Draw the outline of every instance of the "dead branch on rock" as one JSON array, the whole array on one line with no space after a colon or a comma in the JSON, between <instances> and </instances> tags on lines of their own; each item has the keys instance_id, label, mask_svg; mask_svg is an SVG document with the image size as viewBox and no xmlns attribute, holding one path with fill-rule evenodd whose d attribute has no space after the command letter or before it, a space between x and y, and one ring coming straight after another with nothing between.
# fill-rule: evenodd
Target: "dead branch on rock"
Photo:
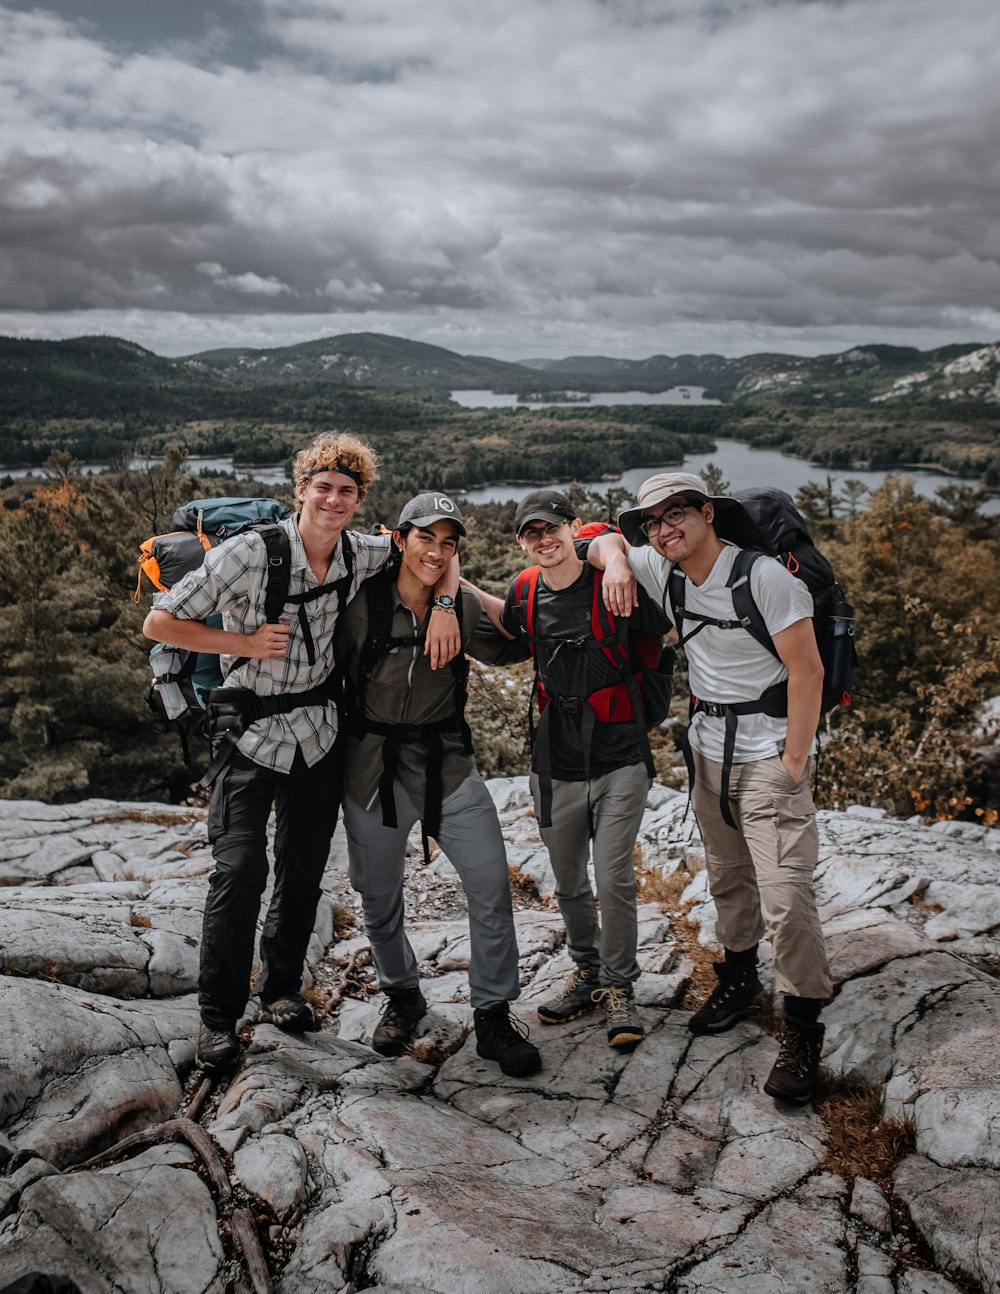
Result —
<instances>
[{"instance_id":1,"label":"dead branch on rock","mask_svg":"<svg viewBox=\"0 0 1000 1294\"><path fill-rule=\"evenodd\" d=\"M225 1165L211 1136L190 1118L180 1117L130 1135L109 1148L73 1167L77 1170L95 1168L130 1155L134 1151L173 1141L184 1140L198 1156L215 1190L219 1203L224 1206L233 1202L233 1190ZM261 1243L251 1215L244 1205L234 1205L229 1214L230 1227L253 1285L254 1294L272 1294L273 1289ZM207 1077L202 1082L192 1102L205 1100L213 1081Z\"/></svg>"}]
</instances>

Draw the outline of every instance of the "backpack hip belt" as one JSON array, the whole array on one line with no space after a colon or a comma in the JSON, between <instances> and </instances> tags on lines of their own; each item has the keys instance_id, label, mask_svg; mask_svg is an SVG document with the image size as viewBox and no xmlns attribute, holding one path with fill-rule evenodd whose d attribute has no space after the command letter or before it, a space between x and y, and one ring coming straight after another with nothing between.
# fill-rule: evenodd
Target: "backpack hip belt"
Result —
<instances>
[{"instance_id":1,"label":"backpack hip belt","mask_svg":"<svg viewBox=\"0 0 1000 1294\"><path fill-rule=\"evenodd\" d=\"M218 742L213 759L198 785L209 789L232 757L242 736L254 722L311 705L325 705L333 701L329 685L324 684L298 693L287 693L270 696L261 696L247 689L225 688L212 689L208 697L206 729L211 739Z\"/></svg>"},{"instance_id":2,"label":"backpack hip belt","mask_svg":"<svg viewBox=\"0 0 1000 1294\"><path fill-rule=\"evenodd\" d=\"M698 713L725 719L725 730L722 771L720 789L720 809L724 820L730 828L737 829L729 804L729 792L738 721L742 715L759 714L776 717L787 717L787 679L768 688L759 698L750 701L729 703L712 702L691 696L689 714L692 719ZM695 770L689 727L685 732L681 747L689 779L689 795L695 785Z\"/></svg>"},{"instance_id":3,"label":"backpack hip belt","mask_svg":"<svg viewBox=\"0 0 1000 1294\"><path fill-rule=\"evenodd\" d=\"M448 664L453 679L454 713L445 719L422 724L392 724L379 722L365 716L368 687L380 662L393 650L407 647L414 649L423 644L423 634L392 637L393 609L391 591L395 581L391 570L383 570L364 582L368 616L367 635L360 648L356 679L339 671L347 722L353 735L359 738L369 733L382 737L383 772L379 784L379 796L383 825L394 828L398 825L393 786L398 774L400 745L407 743L421 743L427 746L426 781L422 819L422 830L425 861L429 862L428 836L435 835L440 828L443 787L444 733L460 735L466 756L474 755L471 732L464 716L468 665L463 648ZM459 629L464 641L462 599L460 595L455 606Z\"/></svg>"},{"instance_id":4,"label":"backpack hip belt","mask_svg":"<svg viewBox=\"0 0 1000 1294\"><path fill-rule=\"evenodd\" d=\"M355 734L373 733L382 737L383 772L379 782L379 796L383 825L394 828L398 826L393 787L398 776L400 748L405 744L420 744L428 747L428 757L425 768L426 780L422 820L424 836L436 836L440 828L443 796L444 733L461 736L465 753L472 755L471 735L466 724L457 714L433 723L396 725L363 719L352 726Z\"/></svg>"}]
</instances>

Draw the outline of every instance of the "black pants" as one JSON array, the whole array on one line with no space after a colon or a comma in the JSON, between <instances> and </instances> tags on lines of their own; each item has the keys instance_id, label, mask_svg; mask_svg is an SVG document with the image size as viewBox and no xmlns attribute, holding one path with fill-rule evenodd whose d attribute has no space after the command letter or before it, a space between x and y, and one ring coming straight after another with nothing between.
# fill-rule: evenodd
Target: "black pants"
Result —
<instances>
[{"instance_id":1,"label":"black pants","mask_svg":"<svg viewBox=\"0 0 1000 1294\"><path fill-rule=\"evenodd\" d=\"M321 883L340 806L342 790L342 744L339 739L332 751L310 768L298 751L289 773L274 772L236 753L214 784L208 818L208 831L216 865L210 880L203 921L199 983L199 1004L203 1023L214 1029L231 1029L245 1010L249 994L256 925L268 873L266 827L273 803L276 817L274 890L260 939L261 973L255 990L267 1002L300 989L303 964L321 893Z\"/></svg>"}]
</instances>

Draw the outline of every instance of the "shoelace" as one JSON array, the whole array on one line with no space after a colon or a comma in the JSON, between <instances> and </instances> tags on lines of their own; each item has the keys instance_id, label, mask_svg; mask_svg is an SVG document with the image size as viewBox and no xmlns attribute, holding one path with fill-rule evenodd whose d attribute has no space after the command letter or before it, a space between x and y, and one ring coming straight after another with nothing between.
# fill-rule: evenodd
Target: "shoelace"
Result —
<instances>
[{"instance_id":1,"label":"shoelace","mask_svg":"<svg viewBox=\"0 0 1000 1294\"><path fill-rule=\"evenodd\" d=\"M745 990L747 982L737 979L730 979L718 984L709 997L706 1006L722 1006L727 1005L730 999Z\"/></svg>"},{"instance_id":2,"label":"shoelace","mask_svg":"<svg viewBox=\"0 0 1000 1294\"><path fill-rule=\"evenodd\" d=\"M603 1004L607 1013L609 1023L627 1023L630 1015L630 998L626 991L618 986L609 986L593 991L593 1000L599 1004Z\"/></svg>"},{"instance_id":3,"label":"shoelace","mask_svg":"<svg viewBox=\"0 0 1000 1294\"><path fill-rule=\"evenodd\" d=\"M791 1072L797 1076L804 1077L809 1071L812 1061L808 1040L802 1038L790 1031L786 1031L782 1034L780 1043L779 1054L776 1065Z\"/></svg>"},{"instance_id":4,"label":"shoelace","mask_svg":"<svg viewBox=\"0 0 1000 1294\"><path fill-rule=\"evenodd\" d=\"M584 972L581 968L577 967L572 973L563 989L559 995L560 999L567 998L573 994L576 990L582 987L589 982L591 977Z\"/></svg>"},{"instance_id":5,"label":"shoelace","mask_svg":"<svg viewBox=\"0 0 1000 1294\"><path fill-rule=\"evenodd\" d=\"M506 1041L508 1044L519 1040L528 1041L530 1036L527 1026L517 1017L508 1011L505 1015L494 1017L486 1017L490 1029L497 1041ZM508 1035L514 1035L513 1039Z\"/></svg>"}]
</instances>

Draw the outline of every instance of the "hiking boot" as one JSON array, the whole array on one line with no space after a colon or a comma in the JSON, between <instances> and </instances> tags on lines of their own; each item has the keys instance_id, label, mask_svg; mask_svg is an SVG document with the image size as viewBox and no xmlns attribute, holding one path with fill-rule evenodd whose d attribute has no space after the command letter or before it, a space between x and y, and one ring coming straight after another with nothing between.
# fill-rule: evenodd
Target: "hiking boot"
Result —
<instances>
[{"instance_id":1,"label":"hiking boot","mask_svg":"<svg viewBox=\"0 0 1000 1294\"><path fill-rule=\"evenodd\" d=\"M598 986L598 973L595 967L583 965L576 965L565 984L555 997L539 1006L536 1013L540 1022L547 1024L559 1024L567 1022L595 1009L597 1004L593 999L593 992Z\"/></svg>"},{"instance_id":2,"label":"hiking boot","mask_svg":"<svg viewBox=\"0 0 1000 1294\"><path fill-rule=\"evenodd\" d=\"M505 1003L500 1006L488 1009L475 1008L474 1022L477 1045L477 1054L484 1059L496 1061L505 1075L523 1077L536 1073L542 1068L542 1061L538 1049L528 1041L526 1027L510 1013L509 1004Z\"/></svg>"},{"instance_id":3,"label":"hiking boot","mask_svg":"<svg viewBox=\"0 0 1000 1294\"><path fill-rule=\"evenodd\" d=\"M262 1007L272 1024L282 1031L292 1034L313 1031L318 1028L312 1009L298 992L267 1001L262 1001Z\"/></svg>"},{"instance_id":4,"label":"hiking boot","mask_svg":"<svg viewBox=\"0 0 1000 1294\"><path fill-rule=\"evenodd\" d=\"M203 1023L200 1027L196 1051L196 1063L207 1072L215 1073L226 1070L234 1065L240 1054L240 1044L233 1029L214 1029Z\"/></svg>"},{"instance_id":5,"label":"hiking boot","mask_svg":"<svg viewBox=\"0 0 1000 1294\"><path fill-rule=\"evenodd\" d=\"M372 1038L372 1048L382 1056L400 1056L413 1039L417 1025L426 1013L427 1005L419 987L408 989L397 990L386 994L388 1000Z\"/></svg>"},{"instance_id":6,"label":"hiking boot","mask_svg":"<svg viewBox=\"0 0 1000 1294\"><path fill-rule=\"evenodd\" d=\"M815 1090L825 1029L823 1025L791 1020L786 1016L780 1040L779 1055L764 1085L764 1092L776 1100L798 1104L807 1104L811 1099Z\"/></svg>"},{"instance_id":7,"label":"hiking boot","mask_svg":"<svg viewBox=\"0 0 1000 1294\"><path fill-rule=\"evenodd\" d=\"M713 965L719 982L707 1000L689 1019L688 1027L691 1032L702 1035L722 1032L732 1027L738 1020L745 1018L762 988L754 965L742 965L723 961Z\"/></svg>"},{"instance_id":8,"label":"hiking boot","mask_svg":"<svg viewBox=\"0 0 1000 1294\"><path fill-rule=\"evenodd\" d=\"M608 1046L618 1048L631 1048L643 1040L646 1031L639 1020L635 1005L633 991L630 985L611 985L593 990L592 996L595 1006L600 1005L604 1008L607 1031Z\"/></svg>"}]
</instances>

